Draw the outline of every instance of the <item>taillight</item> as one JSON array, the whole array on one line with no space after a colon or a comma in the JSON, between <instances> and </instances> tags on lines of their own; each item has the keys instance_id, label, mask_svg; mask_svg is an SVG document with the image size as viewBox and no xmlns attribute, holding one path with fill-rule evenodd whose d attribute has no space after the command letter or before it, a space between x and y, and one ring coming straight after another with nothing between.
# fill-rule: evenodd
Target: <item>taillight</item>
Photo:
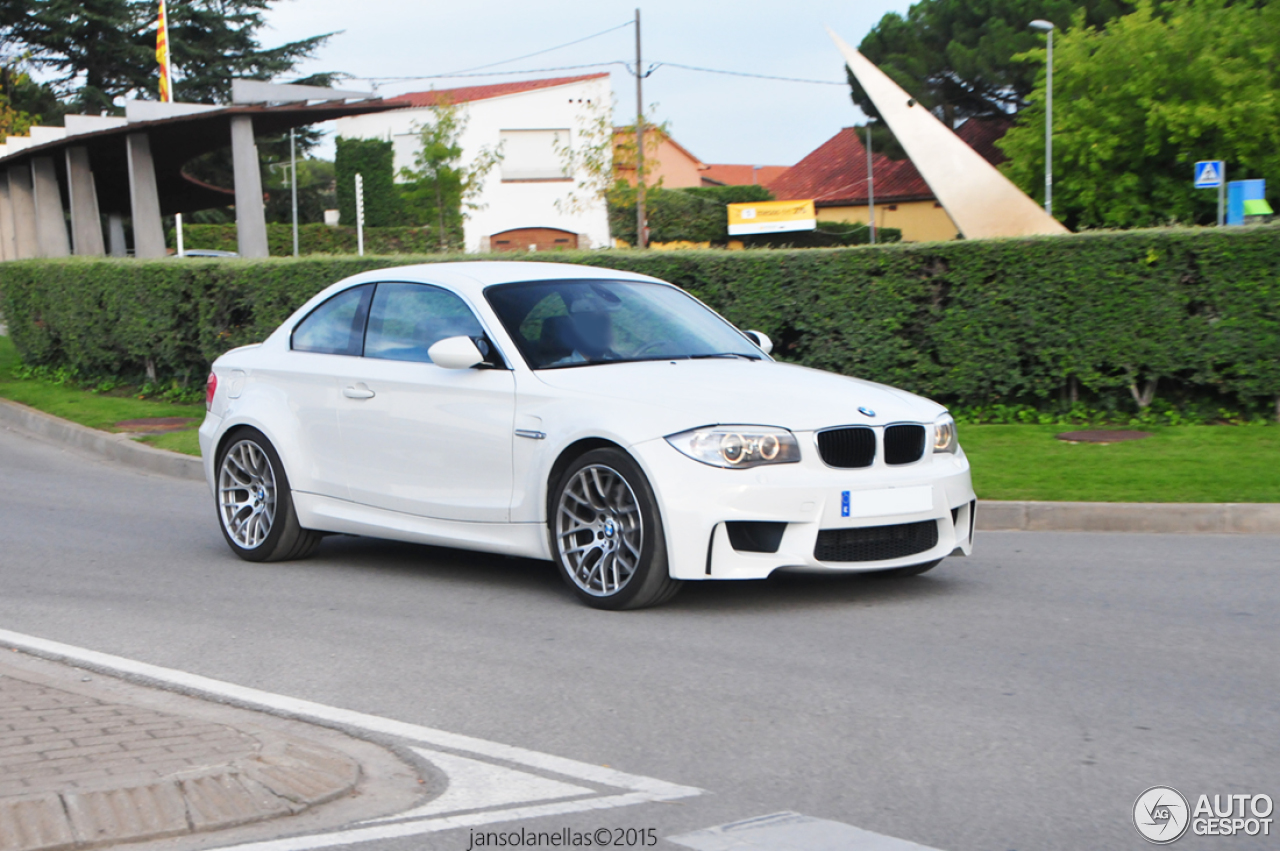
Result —
<instances>
[{"instance_id":1,"label":"taillight","mask_svg":"<svg viewBox=\"0 0 1280 851\"><path fill-rule=\"evenodd\" d=\"M211 372L208 377L206 388L206 409L210 411L217 387L217 375Z\"/></svg>"}]
</instances>

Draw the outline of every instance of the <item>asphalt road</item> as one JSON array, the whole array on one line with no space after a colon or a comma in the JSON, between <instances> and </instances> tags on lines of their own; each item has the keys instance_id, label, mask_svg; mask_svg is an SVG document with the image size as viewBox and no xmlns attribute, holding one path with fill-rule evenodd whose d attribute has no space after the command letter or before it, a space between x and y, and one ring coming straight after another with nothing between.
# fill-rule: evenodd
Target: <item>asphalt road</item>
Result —
<instances>
[{"instance_id":1,"label":"asphalt road","mask_svg":"<svg viewBox=\"0 0 1280 851\"><path fill-rule=\"evenodd\" d=\"M915 579L788 577L753 583L690 585L664 609L608 614L577 605L549 564L347 537L332 537L306 562L253 566L232 557L216 528L211 497L202 485L139 473L0 429L0 627L279 693L581 760L708 790L700 797L545 822L655 828L660 837L786 809L950 851L1147 847L1129 821L1134 799L1147 787L1166 783L1189 795L1265 792L1280 800L1280 538L980 532L974 558L951 560ZM465 830L358 846L372 849L468 848ZM1177 848L1275 848L1280 839L1186 837Z\"/></svg>"}]
</instances>

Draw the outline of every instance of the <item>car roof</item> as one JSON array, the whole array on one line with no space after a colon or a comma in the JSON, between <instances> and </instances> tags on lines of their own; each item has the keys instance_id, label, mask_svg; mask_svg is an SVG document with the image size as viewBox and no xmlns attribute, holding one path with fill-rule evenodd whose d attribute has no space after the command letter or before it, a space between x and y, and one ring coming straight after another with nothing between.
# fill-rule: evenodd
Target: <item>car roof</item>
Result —
<instances>
[{"instance_id":1,"label":"car roof","mask_svg":"<svg viewBox=\"0 0 1280 851\"><path fill-rule=\"evenodd\" d=\"M440 284L477 298L485 287L497 284L530 281L589 279L629 280L659 282L656 278L635 273L595 266L531 261L465 261L422 264L392 267L361 273L341 282L344 286L377 281L388 281Z\"/></svg>"}]
</instances>

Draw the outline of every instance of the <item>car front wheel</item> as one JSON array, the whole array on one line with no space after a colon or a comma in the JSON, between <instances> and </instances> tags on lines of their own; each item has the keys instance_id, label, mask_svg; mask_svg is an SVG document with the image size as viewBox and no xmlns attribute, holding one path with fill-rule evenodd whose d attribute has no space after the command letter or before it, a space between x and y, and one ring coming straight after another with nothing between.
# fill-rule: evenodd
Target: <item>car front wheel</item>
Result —
<instances>
[{"instance_id":1,"label":"car front wheel","mask_svg":"<svg viewBox=\"0 0 1280 851\"><path fill-rule=\"evenodd\" d=\"M670 578L665 542L657 504L646 477L635 462L621 450L607 448L589 451L570 465L554 486L550 520L551 548L563 578L582 601L596 608L619 610L655 606L673 597L682 583Z\"/></svg>"},{"instance_id":2,"label":"car front wheel","mask_svg":"<svg viewBox=\"0 0 1280 851\"><path fill-rule=\"evenodd\" d=\"M294 507L287 477L277 452L263 434L255 429L243 428L233 433L225 443L217 459L217 509L222 532L233 552L242 559L255 562L276 561L302 558L313 553L321 538L321 533L301 528Z\"/></svg>"}]
</instances>

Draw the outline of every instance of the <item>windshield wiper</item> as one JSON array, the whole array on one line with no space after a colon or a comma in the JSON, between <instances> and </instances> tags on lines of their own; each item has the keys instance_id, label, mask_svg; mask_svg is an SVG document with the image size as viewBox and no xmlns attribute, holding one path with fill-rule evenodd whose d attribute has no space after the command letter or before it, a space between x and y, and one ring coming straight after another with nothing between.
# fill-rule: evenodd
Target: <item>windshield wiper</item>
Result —
<instances>
[{"instance_id":1,"label":"windshield wiper","mask_svg":"<svg viewBox=\"0 0 1280 851\"><path fill-rule=\"evenodd\" d=\"M720 358L743 359L752 361L763 360L760 356L739 353L727 352L721 353L688 355L688 359L713 359Z\"/></svg>"}]
</instances>

